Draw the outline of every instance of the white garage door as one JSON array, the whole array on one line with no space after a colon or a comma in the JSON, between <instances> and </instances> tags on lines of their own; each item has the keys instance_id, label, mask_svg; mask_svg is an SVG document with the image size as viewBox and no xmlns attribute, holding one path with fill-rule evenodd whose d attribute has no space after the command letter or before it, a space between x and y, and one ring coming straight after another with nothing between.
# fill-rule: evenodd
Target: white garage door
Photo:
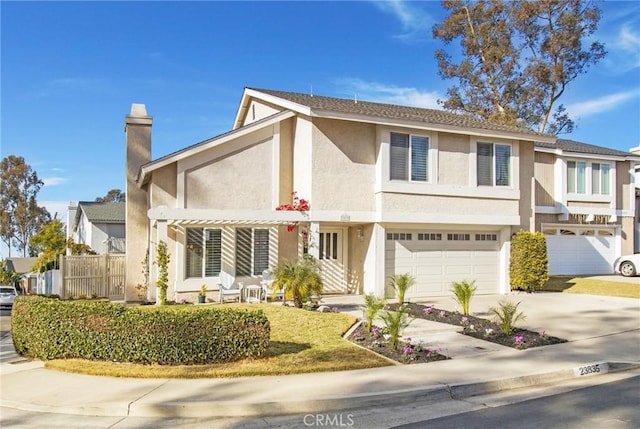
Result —
<instances>
[{"instance_id":1,"label":"white garage door","mask_svg":"<svg viewBox=\"0 0 640 429\"><path fill-rule=\"evenodd\" d=\"M416 278L416 284L407 294L407 298L417 298L450 295L451 283L466 280L475 282L478 294L489 294L498 293L499 234L495 232L443 231L387 230L386 236L385 265L386 275L410 273ZM393 296L393 290L387 290L388 296Z\"/></svg>"},{"instance_id":2,"label":"white garage door","mask_svg":"<svg viewBox=\"0 0 640 429\"><path fill-rule=\"evenodd\" d=\"M549 274L556 275L613 274L613 264L617 256L615 245L615 230L611 228L601 228L590 226L569 226L553 227L544 226L542 229L546 237L549 263Z\"/></svg>"}]
</instances>

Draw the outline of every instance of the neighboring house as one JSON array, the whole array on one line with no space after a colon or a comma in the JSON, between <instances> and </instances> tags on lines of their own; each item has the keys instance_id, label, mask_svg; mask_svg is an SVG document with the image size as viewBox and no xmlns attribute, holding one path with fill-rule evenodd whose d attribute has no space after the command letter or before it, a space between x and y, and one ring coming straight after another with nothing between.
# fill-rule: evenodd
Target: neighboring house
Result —
<instances>
[{"instance_id":1,"label":"neighboring house","mask_svg":"<svg viewBox=\"0 0 640 429\"><path fill-rule=\"evenodd\" d=\"M634 171L636 164L640 163L640 156L630 153L559 138L556 143L540 142L535 145L535 228L546 235L550 274L580 275L613 273L613 264L616 258L622 254L634 253L637 229L636 193Z\"/></svg>"},{"instance_id":2,"label":"neighboring house","mask_svg":"<svg viewBox=\"0 0 640 429\"><path fill-rule=\"evenodd\" d=\"M37 273L32 271L37 259L36 257L18 257L16 258L7 258L7 269L20 275L19 285L23 293L35 293L37 284Z\"/></svg>"},{"instance_id":3,"label":"neighboring house","mask_svg":"<svg viewBox=\"0 0 640 429\"><path fill-rule=\"evenodd\" d=\"M258 284L263 271L279 261L299 259L306 250L320 262L326 293L362 293L389 294L387 279L390 274L410 272L418 281L406 296L411 298L447 295L452 281L475 280L480 294L503 293L509 290L508 275L510 236L521 229L534 230L534 142L553 145L555 137L515 127L501 126L442 111L268 90L245 89L232 131L151 161L151 120L144 105L134 104L125 122L127 146L127 300L137 300L135 285L143 279L139 271L148 251L153 262L158 241L167 241L171 256L169 297L176 297L199 290L202 283L216 291L221 271L228 272L245 284ZM292 191L310 202L310 211L303 213L274 210L281 204L290 203ZM293 233L286 230L291 221L298 223ZM156 269L151 269L151 285L156 281Z\"/></svg>"},{"instance_id":4,"label":"neighboring house","mask_svg":"<svg viewBox=\"0 0 640 429\"><path fill-rule=\"evenodd\" d=\"M67 228L67 238L72 238L76 244L86 244L99 254L114 253L124 253L125 249L125 203L101 202L79 202L77 206L69 206Z\"/></svg>"}]
</instances>

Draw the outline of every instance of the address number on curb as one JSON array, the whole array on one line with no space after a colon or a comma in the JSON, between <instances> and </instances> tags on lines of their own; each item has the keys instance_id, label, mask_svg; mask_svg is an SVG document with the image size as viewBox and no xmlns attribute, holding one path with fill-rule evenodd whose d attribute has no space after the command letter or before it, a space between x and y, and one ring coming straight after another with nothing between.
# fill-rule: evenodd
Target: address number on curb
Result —
<instances>
[{"instance_id":1,"label":"address number on curb","mask_svg":"<svg viewBox=\"0 0 640 429\"><path fill-rule=\"evenodd\" d=\"M602 363L597 363L583 366L574 368L574 376L583 376L600 374L605 373L609 371L609 365L605 362L600 362Z\"/></svg>"}]
</instances>

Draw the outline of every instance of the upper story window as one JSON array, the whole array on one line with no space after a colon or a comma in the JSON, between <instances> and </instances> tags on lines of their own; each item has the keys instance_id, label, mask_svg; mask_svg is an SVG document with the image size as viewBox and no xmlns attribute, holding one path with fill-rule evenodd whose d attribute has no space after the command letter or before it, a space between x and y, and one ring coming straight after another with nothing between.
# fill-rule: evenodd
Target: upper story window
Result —
<instances>
[{"instance_id":1,"label":"upper story window","mask_svg":"<svg viewBox=\"0 0 640 429\"><path fill-rule=\"evenodd\" d=\"M412 135L392 132L390 136L390 180L397 180L427 182L429 179L429 170L428 166L429 162L428 156L429 148L429 138L425 136Z\"/></svg>"},{"instance_id":2,"label":"upper story window","mask_svg":"<svg viewBox=\"0 0 640 429\"><path fill-rule=\"evenodd\" d=\"M185 278L195 278L214 277L219 276L221 268L221 257L222 253L221 238L221 229L186 228L186 250L185 273Z\"/></svg>"},{"instance_id":3,"label":"upper story window","mask_svg":"<svg viewBox=\"0 0 640 429\"><path fill-rule=\"evenodd\" d=\"M567 161L567 192L575 194L610 195L611 181L610 164L593 162L579 161ZM591 180L586 179L590 176Z\"/></svg>"},{"instance_id":4,"label":"upper story window","mask_svg":"<svg viewBox=\"0 0 640 429\"><path fill-rule=\"evenodd\" d=\"M506 187L511 186L511 146L504 144L485 143L477 142L477 182L478 186L502 186Z\"/></svg>"}]
</instances>

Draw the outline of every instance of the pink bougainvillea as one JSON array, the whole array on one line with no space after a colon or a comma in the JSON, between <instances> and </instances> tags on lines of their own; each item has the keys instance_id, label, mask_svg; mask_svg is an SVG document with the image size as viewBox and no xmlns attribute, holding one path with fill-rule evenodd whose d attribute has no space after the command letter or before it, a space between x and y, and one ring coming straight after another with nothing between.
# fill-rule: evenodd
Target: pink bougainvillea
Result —
<instances>
[{"instance_id":1,"label":"pink bougainvillea","mask_svg":"<svg viewBox=\"0 0 640 429\"><path fill-rule=\"evenodd\" d=\"M292 203L283 204L275 208L278 211L294 211L305 212L309 210L309 204L308 200L304 199L298 197L296 191L291 192L292 199ZM287 225L287 232L293 232L298 222L293 222L288 224Z\"/></svg>"}]
</instances>

